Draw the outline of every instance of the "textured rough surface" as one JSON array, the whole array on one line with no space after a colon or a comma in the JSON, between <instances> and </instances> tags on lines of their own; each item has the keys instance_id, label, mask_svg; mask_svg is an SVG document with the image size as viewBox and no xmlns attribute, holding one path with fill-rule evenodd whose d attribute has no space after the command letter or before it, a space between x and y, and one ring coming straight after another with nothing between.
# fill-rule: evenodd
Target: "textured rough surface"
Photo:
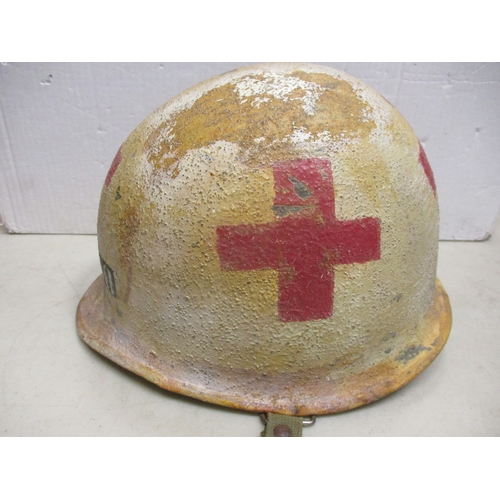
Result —
<instances>
[{"instance_id":1,"label":"textured rough surface","mask_svg":"<svg viewBox=\"0 0 500 500\"><path fill-rule=\"evenodd\" d=\"M149 116L122 145L103 187L99 217L99 247L104 279L96 282L82 301L79 312L80 335L93 347L120 364L166 388L217 403L252 410L298 414L338 412L369 402L400 388L429 364L445 343L450 327L450 313L446 295L435 283L437 255L438 207L431 169L412 130L398 112L377 93L351 77L331 69L304 65L270 65L231 72L206 82L180 95Z\"/></svg>"}]
</instances>

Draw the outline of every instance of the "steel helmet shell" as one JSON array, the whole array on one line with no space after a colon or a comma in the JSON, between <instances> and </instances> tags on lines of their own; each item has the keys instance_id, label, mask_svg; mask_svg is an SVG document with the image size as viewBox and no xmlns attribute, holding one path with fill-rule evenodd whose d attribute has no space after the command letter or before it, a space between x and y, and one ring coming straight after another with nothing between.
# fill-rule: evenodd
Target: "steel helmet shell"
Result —
<instances>
[{"instance_id":1,"label":"steel helmet shell","mask_svg":"<svg viewBox=\"0 0 500 500\"><path fill-rule=\"evenodd\" d=\"M436 275L438 240L438 204L432 171L417 136L396 109L370 87L340 71L312 64L276 64L243 68L208 80L172 99L145 119L122 145L113 162L102 191L98 221L98 245L103 273L82 298L77 315L78 332L86 343L115 362L166 389L214 403L252 411L301 415L335 413L374 401L398 389L427 367L446 343L452 322L448 298Z\"/></svg>"}]
</instances>

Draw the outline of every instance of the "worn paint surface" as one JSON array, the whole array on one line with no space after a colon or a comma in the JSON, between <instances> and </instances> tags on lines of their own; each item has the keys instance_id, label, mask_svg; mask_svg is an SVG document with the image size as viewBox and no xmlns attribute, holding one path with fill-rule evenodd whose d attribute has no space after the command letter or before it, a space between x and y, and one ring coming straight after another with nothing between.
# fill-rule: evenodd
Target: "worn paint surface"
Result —
<instances>
[{"instance_id":1,"label":"worn paint surface","mask_svg":"<svg viewBox=\"0 0 500 500\"><path fill-rule=\"evenodd\" d=\"M400 387L427 366L443 346L450 328L450 311L445 292L436 283L438 209L432 172L417 138L401 115L371 88L340 72L319 66L282 64L245 68L202 83L161 107L145 120L123 144L103 188L98 221L99 249L107 285L100 278L83 298L78 315L79 332L90 345L117 362L165 388L221 404L252 410L299 414L337 412L369 402Z\"/></svg>"}]
</instances>

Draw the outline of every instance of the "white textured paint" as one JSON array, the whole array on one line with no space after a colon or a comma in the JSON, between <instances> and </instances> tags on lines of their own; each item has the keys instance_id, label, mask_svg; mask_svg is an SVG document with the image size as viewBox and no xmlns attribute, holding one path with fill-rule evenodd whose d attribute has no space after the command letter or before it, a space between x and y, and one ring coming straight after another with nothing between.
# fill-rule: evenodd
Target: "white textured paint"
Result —
<instances>
[{"instance_id":1,"label":"white textured paint","mask_svg":"<svg viewBox=\"0 0 500 500\"><path fill-rule=\"evenodd\" d=\"M292 92L299 89L304 90L305 94L300 98L303 102L303 109L310 116L314 115L316 102L319 98L321 93L320 87L316 84L311 82L307 82L296 77L288 77L277 80L275 75L264 72L261 80L251 76L244 79L236 84L236 89L244 103L247 98L253 97L252 105L258 108L260 103L269 100L267 97L254 97L269 94L275 98L288 102L291 98L289 97Z\"/></svg>"},{"instance_id":2,"label":"white textured paint","mask_svg":"<svg viewBox=\"0 0 500 500\"><path fill-rule=\"evenodd\" d=\"M82 64L40 63L7 63L0 66L0 218L10 231L44 233L95 233L100 190L116 150L142 119L166 101L191 86L206 79L242 66L247 63ZM435 175L441 210L441 239L483 239L490 233L500 206L500 86L500 63L321 63L359 78L377 90L396 107L412 126L423 144ZM266 93L276 94L286 99L288 94L273 87L272 79L264 77L264 83L241 86L241 98L253 99L257 107ZM290 77L290 91L298 85L306 85L305 111L313 113L316 100L314 85ZM299 125L290 140L300 140L301 131ZM190 99L187 95L182 106L188 106ZM208 82L202 86L209 89L214 83Z\"/></svg>"},{"instance_id":3,"label":"white textured paint","mask_svg":"<svg viewBox=\"0 0 500 500\"><path fill-rule=\"evenodd\" d=\"M294 143L299 143L304 142L312 137L312 134L301 127L302 128L295 128L293 134L289 136L290 140Z\"/></svg>"}]
</instances>

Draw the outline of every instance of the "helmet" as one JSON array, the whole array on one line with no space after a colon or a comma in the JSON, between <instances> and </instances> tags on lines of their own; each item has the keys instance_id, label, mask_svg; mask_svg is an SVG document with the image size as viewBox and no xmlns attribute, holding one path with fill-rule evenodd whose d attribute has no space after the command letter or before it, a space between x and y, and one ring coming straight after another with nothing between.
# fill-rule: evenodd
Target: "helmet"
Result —
<instances>
[{"instance_id":1,"label":"helmet","mask_svg":"<svg viewBox=\"0 0 500 500\"><path fill-rule=\"evenodd\" d=\"M168 390L229 407L299 416L336 413L372 402L400 388L428 366L444 346L451 328L451 312L447 294L436 277L438 241L438 203L433 175L422 146L406 121L381 95L352 77L331 68L302 64L265 64L230 72L197 85L159 108L143 121L121 146L107 175L101 197L98 220L98 245L103 274L91 286L80 302L76 321L81 338L94 349L122 366Z\"/></svg>"}]
</instances>

